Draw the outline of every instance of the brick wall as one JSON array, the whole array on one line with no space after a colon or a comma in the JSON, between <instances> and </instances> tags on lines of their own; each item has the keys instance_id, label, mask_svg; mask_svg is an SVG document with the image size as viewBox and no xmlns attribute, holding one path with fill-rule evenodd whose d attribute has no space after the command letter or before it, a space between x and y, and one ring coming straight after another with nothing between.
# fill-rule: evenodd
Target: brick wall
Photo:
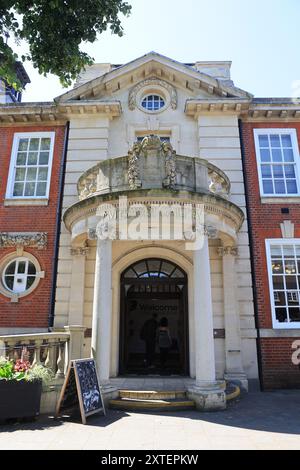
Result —
<instances>
[{"instance_id":1,"label":"brick wall","mask_svg":"<svg viewBox=\"0 0 300 470\"><path fill-rule=\"evenodd\" d=\"M34 248L25 248L25 250L36 257L45 273L45 278L40 280L39 284L33 292L19 299L18 303L13 303L10 299L0 293L0 327L27 327L42 328L48 326L48 318L50 303L52 271L53 266L56 213L58 203L60 167L63 151L65 126L16 126L14 127L0 127L0 228L0 232L48 232L48 246L41 250ZM13 206L5 207L4 203L14 132L50 132L55 131L55 140L49 196L49 204L45 206ZM14 248L5 249L0 248L0 260L9 253L16 252Z\"/></svg>"},{"instance_id":2,"label":"brick wall","mask_svg":"<svg viewBox=\"0 0 300 470\"><path fill-rule=\"evenodd\" d=\"M253 244L254 266L256 281L256 293L258 309L258 328L263 329L272 329L271 309L266 256L265 239L272 238L282 238L280 224L285 220L291 220L295 225L295 238L300 238L300 204L284 202L277 204L269 204L261 203L253 130L257 128L291 128L297 131L298 142L300 142L300 123L274 122L262 122L258 123L243 123L242 129L245 155L245 177L248 188L248 200L250 213ZM292 352L291 345L296 338L262 338L261 343L261 357L264 388L275 388L300 386L300 371L298 367L292 364L291 359ZM289 214L282 214L281 208L289 208Z\"/></svg>"}]
</instances>

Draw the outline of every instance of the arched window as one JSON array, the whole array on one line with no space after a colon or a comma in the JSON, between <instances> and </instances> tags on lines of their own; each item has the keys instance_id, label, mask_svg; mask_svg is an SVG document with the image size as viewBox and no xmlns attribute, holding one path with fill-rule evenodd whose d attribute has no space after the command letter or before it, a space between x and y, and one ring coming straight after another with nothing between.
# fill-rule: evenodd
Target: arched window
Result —
<instances>
[{"instance_id":1,"label":"arched window","mask_svg":"<svg viewBox=\"0 0 300 470\"><path fill-rule=\"evenodd\" d=\"M123 278L126 279L130 278L133 279L152 279L156 278L167 279L185 278L186 274L175 264L166 260L160 259L151 258L139 261L129 267L123 274Z\"/></svg>"}]
</instances>

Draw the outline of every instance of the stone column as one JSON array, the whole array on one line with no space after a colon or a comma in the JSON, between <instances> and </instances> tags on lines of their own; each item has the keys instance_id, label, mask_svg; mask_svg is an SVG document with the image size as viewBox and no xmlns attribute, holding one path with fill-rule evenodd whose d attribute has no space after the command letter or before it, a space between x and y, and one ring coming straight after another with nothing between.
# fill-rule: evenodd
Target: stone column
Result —
<instances>
[{"instance_id":1,"label":"stone column","mask_svg":"<svg viewBox=\"0 0 300 470\"><path fill-rule=\"evenodd\" d=\"M224 307L225 337L225 347L226 369L224 378L229 381L237 382L240 385L247 390L248 388L248 381L243 369L241 351L241 338L240 325L239 308L237 294L236 257L238 253L237 247L229 245L230 246L223 246L218 249L219 255L222 256L223 272L223 285Z\"/></svg>"},{"instance_id":2,"label":"stone column","mask_svg":"<svg viewBox=\"0 0 300 470\"><path fill-rule=\"evenodd\" d=\"M196 385L189 390L189 396L195 400L197 408L206 410L223 409L226 407L226 403L223 382L216 381L214 343L212 302L210 264L208 238L209 232L205 229L203 237L203 245L201 249L195 250L193 255L194 271L194 313L195 335L196 365Z\"/></svg>"},{"instance_id":3,"label":"stone column","mask_svg":"<svg viewBox=\"0 0 300 470\"><path fill-rule=\"evenodd\" d=\"M97 243L95 269L94 296L93 305L92 336L92 356L96 362L100 382L102 386L108 385L109 381L110 371L111 341L112 307L112 241L109 239L103 239L97 238Z\"/></svg>"},{"instance_id":4,"label":"stone column","mask_svg":"<svg viewBox=\"0 0 300 470\"><path fill-rule=\"evenodd\" d=\"M70 289L69 312L68 325L83 325L84 301L85 275L85 266L86 256L88 252L89 248L85 246L81 247L75 247L71 248L72 262L71 286Z\"/></svg>"}]
</instances>

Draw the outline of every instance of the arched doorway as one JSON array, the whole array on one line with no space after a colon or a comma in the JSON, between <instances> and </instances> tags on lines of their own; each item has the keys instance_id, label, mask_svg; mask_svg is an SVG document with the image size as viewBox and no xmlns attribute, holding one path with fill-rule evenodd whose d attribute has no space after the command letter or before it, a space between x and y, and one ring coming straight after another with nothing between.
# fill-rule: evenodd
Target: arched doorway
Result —
<instances>
[{"instance_id":1,"label":"arched doorway","mask_svg":"<svg viewBox=\"0 0 300 470\"><path fill-rule=\"evenodd\" d=\"M138 261L127 268L121 275L120 335L120 374L127 375L188 375L188 329L187 274L177 265L167 260L158 258L149 258ZM159 325L161 321L168 324L171 339L171 343L164 361L160 348L162 341L159 337Z\"/></svg>"}]
</instances>

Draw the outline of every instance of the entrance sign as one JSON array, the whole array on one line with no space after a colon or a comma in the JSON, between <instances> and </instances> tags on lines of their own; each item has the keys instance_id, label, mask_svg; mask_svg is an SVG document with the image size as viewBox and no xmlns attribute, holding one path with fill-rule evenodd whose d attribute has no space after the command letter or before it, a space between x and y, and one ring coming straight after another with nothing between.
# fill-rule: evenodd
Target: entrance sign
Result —
<instances>
[{"instance_id":1,"label":"entrance sign","mask_svg":"<svg viewBox=\"0 0 300 470\"><path fill-rule=\"evenodd\" d=\"M102 411L105 415L105 410L97 375L95 362L94 359L81 359L70 361L67 373L65 379L58 402L56 410L56 417L60 411L66 411L79 407L83 424L86 424L86 417Z\"/></svg>"}]
</instances>

